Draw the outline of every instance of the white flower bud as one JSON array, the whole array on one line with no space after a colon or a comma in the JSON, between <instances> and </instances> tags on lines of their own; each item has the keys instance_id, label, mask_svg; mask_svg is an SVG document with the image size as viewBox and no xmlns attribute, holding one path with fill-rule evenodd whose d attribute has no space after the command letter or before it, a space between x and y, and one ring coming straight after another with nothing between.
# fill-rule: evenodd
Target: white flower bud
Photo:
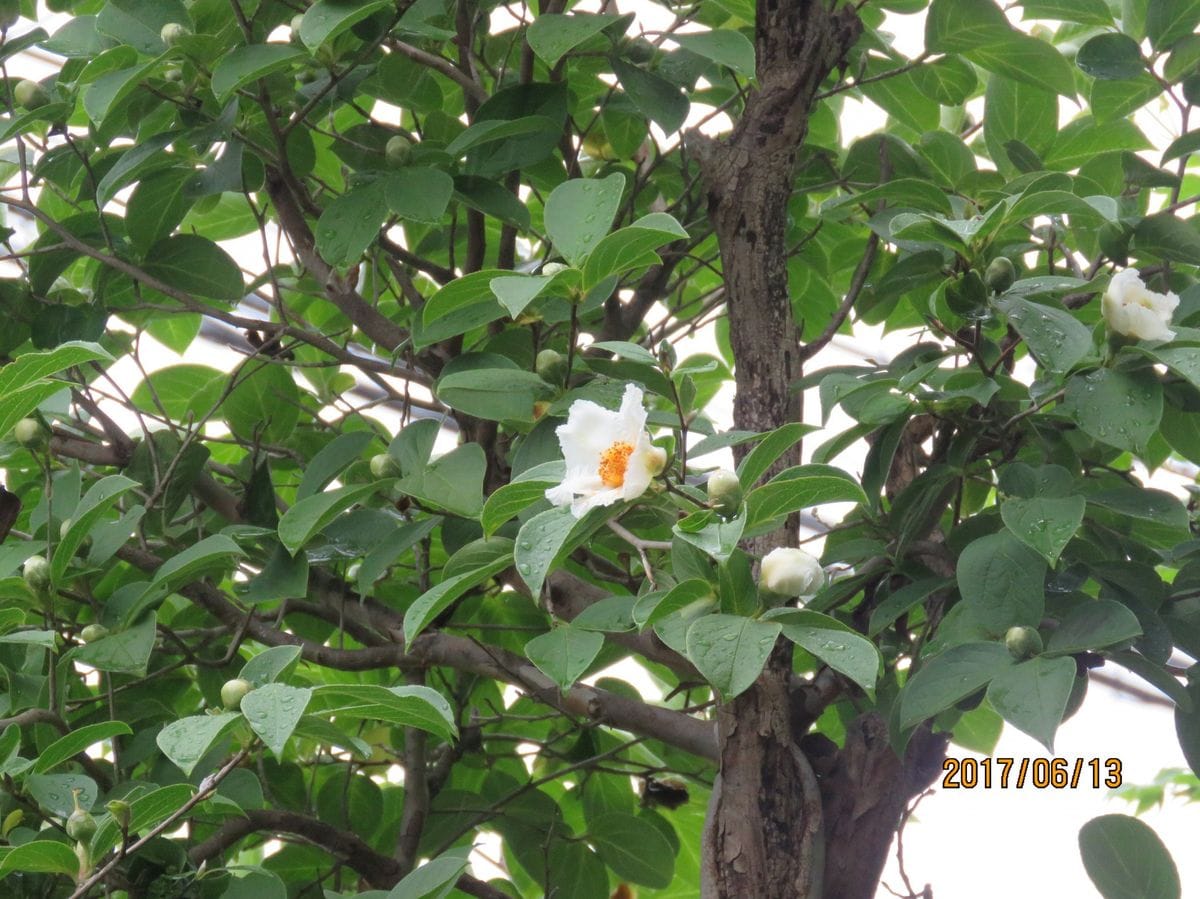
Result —
<instances>
[{"instance_id":1,"label":"white flower bud","mask_svg":"<svg viewBox=\"0 0 1200 899\"><path fill-rule=\"evenodd\" d=\"M1136 339L1165 341L1175 338L1175 333L1168 328L1172 315L1181 300L1174 292L1158 293L1148 290L1136 270L1131 268L1120 272L1112 278L1102 300L1102 312L1109 328L1115 333Z\"/></svg>"},{"instance_id":2,"label":"white flower bud","mask_svg":"<svg viewBox=\"0 0 1200 899\"><path fill-rule=\"evenodd\" d=\"M707 492L710 506L721 515L728 518L736 515L742 502L743 494L738 476L732 471L724 468L713 470L709 475L707 481Z\"/></svg>"},{"instance_id":3,"label":"white flower bud","mask_svg":"<svg viewBox=\"0 0 1200 899\"><path fill-rule=\"evenodd\" d=\"M762 561L760 585L763 590L778 595L790 597L809 597L815 595L825 584L825 574L819 560L810 554L798 548L780 547L769 552Z\"/></svg>"}]
</instances>

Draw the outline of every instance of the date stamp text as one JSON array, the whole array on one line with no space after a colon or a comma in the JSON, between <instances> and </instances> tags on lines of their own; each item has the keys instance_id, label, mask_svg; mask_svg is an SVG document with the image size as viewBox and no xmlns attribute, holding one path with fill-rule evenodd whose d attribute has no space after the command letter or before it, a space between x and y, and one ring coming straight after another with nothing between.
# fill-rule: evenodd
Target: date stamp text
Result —
<instances>
[{"instance_id":1,"label":"date stamp text","mask_svg":"<svg viewBox=\"0 0 1200 899\"><path fill-rule=\"evenodd\" d=\"M1067 759L1063 758L1026 758L999 757L979 760L972 758L946 758L943 764L942 789L1002 788L1022 788L1028 785L1038 789L1116 788L1122 786L1122 762L1116 758Z\"/></svg>"}]
</instances>

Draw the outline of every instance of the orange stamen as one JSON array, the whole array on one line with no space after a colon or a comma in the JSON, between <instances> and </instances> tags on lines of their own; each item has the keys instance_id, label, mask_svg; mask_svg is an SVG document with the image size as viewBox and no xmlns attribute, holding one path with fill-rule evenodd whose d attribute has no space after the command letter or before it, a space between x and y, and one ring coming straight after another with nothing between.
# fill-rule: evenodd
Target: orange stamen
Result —
<instances>
[{"instance_id":1,"label":"orange stamen","mask_svg":"<svg viewBox=\"0 0 1200 899\"><path fill-rule=\"evenodd\" d=\"M628 460L634 449L631 444L624 442L616 442L601 453L599 468L599 476L606 487L613 488L618 488L623 486L628 465Z\"/></svg>"}]
</instances>

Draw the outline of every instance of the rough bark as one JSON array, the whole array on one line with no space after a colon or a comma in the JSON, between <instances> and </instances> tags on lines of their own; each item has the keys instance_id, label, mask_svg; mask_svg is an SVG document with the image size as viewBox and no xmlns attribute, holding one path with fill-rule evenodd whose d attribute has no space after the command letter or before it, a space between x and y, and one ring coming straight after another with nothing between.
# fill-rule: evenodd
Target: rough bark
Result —
<instances>
[{"instance_id":1,"label":"rough bark","mask_svg":"<svg viewBox=\"0 0 1200 899\"><path fill-rule=\"evenodd\" d=\"M831 11L828 0L759 0L756 11L757 91L751 95L739 124L727 141L711 141L693 134L688 145L699 160L711 216L720 246L736 370L735 427L762 432L801 418L800 395L789 388L800 374L799 333L791 311L787 273L787 210L796 153L803 141L812 104L822 80L845 59L861 28L853 8ZM702 867L705 899L745 897L821 897L824 860L821 799L814 771L792 736L789 696L791 647L779 646L755 686L718 710L720 771L706 823ZM795 537L788 528L785 534L754 541L750 549L758 554ZM798 449L778 461L776 468L799 463Z\"/></svg>"}]
</instances>

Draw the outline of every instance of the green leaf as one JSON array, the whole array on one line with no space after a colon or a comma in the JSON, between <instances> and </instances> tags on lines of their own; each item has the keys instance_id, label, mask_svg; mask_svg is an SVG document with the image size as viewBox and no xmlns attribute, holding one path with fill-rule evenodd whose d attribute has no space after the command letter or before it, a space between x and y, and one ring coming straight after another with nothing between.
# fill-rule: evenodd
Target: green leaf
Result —
<instances>
[{"instance_id":1,"label":"green leaf","mask_svg":"<svg viewBox=\"0 0 1200 899\"><path fill-rule=\"evenodd\" d=\"M183 220L188 213L199 176L191 169L170 168L164 171L156 172L140 181L134 189L127 202L125 222L126 232L135 251L143 257L155 243L169 235Z\"/></svg>"},{"instance_id":2,"label":"green leaf","mask_svg":"<svg viewBox=\"0 0 1200 899\"><path fill-rule=\"evenodd\" d=\"M565 692L584 674L604 646L603 634L566 625L561 625L525 643L525 654L533 664Z\"/></svg>"},{"instance_id":3,"label":"green leaf","mask_svg":"<svg viewBox=\"0 0 1200 899\"><path fill-rule=\"evenodd\" d=\"M1058 498L1038 496L1031 498L1011 498L1001 503L1001 516L1008 529L1028 546L1036 551L1053 567L1062 551L1077 531L1083 519L1086 502L1080 495Z\"/></svg>"},{"instance_id":4,"label":"green leaf","mask_svg":"<svg viewBox=\"0 0 1200 899\"><path fill-rule=\"evenodd\" d=\"M1024 19L1046 19L1107 27L1113 26L1112 14L1104 0L1024 0L1021 4Z\"/></svg>"},{"instance_id":5,"label":"green leaf","mask_svg":"<svg viewBox=\"0 0 1200 899\"><path fill-rule=\"evenodd\" d=\"M439 899L448 894L469 863L467 857L441 856L425 863L408 874L387 893L386 899Z\"/></svg>"},{"instance_id":6,"label":"green leaf","mask_svg":"<svg viewBox=\"0 0 1200 899\"><path fill-rule=\"evenodd\" d=\"M751 452L745 456L737 468L739 480L744 490L750 490L772 465L806 435L816 430L815 426L796 422L786 424L764 435Z\"/></svg>"},{"instance_id":7,"label":"green leaf","mask_svg":"<svg viewBox=\"0 0 1200 899\"><path fill-rule=\"evenodd\" d=\"M145 675L157 635L155 614L151 612L135 624L71 651L71 659L87 665L101 671Z\"/></svg>"},{"instance_id":8,"label":"green leaf","mask_svg":"<svg viewBox=\"0 0 1200 899\"><path fill-rule=\"evenodd\" d=\"M272 364L251 369L248 374L244 369L235 376L236 384L220 405L220 411L234 432L246 441L274 443L282 443L293 433L299 420L301 408L300 392L287 366Z\"/></svg>"},{"instance_id":9,"label":"green leaf","mask_svg":"<svg viewBox=\"0 0 1200 899\"><path fill-rule=\"evenodd\" d=\"M403 478L396 486L400 491L427 504L467 518L477 518L482 508L482 492L486 469L486 460L483 450L477 443L462 445ZM411 471L413 467L402 464L402 471Z\"/></svg>"},{"instance_id":10,"label":"green leaf","mask_svg":"<svg viewBox=\"0 0 1200 899\"><path fill-rule=\"evenodd\" d=\"M316 226L316 245L321 257L334 267L344 268L357 261L378 236L380 228L388 214L388 193L376 183L355 188L332 201L321 214Z\"/></svg>"},{"instance_id":11,"label":"green leaf","mask_svg":"<svg viewBox=\"0 0 1200 899\"><path fill-rule=\"evenodd\" d=\"M1007 31L1010 27L1005 16L991 0L933 0L929 7L925 23L925 46L928 51L945 53L958 52L986 45L995 40L998 32Z\"/></svg>"},{"instance_id":12,"label":"green leaf","mask_svg":"<svg viewBox=\"0 0 1200 899\"><path fill-rule=\"evenodd\" d=\"M726 519L711 510L698 510L675 523L673 532L677 537L708 554L719 562L725 562L735 550L746 526L747 519L744 513L732 519Z\"/></svg>"},{"instance_id":13,"label":"green leaf","mask_svg":"<svg viewBox=\"0 0 1200 899\"><path fill-rule=\"evenodd\" d=\"M989 80L985 95L983 131L989 155L1001 171L1015 172L1004 147L1012 140L1024 141L1036 154L1042 155L1050 148L1058 131L1058 102L1054 93L1025 83L995 76Z\"/></svg>"},{"instance_id":14,"label":"green leaf","mask_svg":"<svg viewBox=\"0 0 1200 899\"><path fill-rule=\"evenodd\" d=\"M403 220L430 223L438 223L445 213L454 190L454 180L442 170L426 167L407 167L388 176L384 183L384 194L388 208Z\"/></svg>"},{"instance_id":15,"label":"green leaf","mask_svg":"<svg viewBox=\"0 0 1200 899\"><path fill-rule=\"evenodd\" d=\"M1008 317L1012 325L1025 340L1037 360L1050 371L1063 372L1068 371L1092 351L1092 332L1068 311L1059 307L1037 303L1017 297L1007 297L997 303L998 308Z\"/></svg>"},{"instance_id":16,"label":"green leaf","mask_svg":"<svg viewBox=\"0 0 1200 899\"><path fill-rule=\"evenodd\" d=\"M953 581L947 578L926 578L906 585L890 594L872 610L868 630L868 636L873 637L897 620L902 615L923 601L930 595L951 585Z\"/></svg>"},{"instance_id":17,"label":"green leaf","mask_svg":"<svg viewBox=\"0 0 1200 899\"><path fill-rule=\"evenodd\" d=\"M1148 4L1146 14L1146 33L1153 47L1157 50L1163 50L1172 46L1178 39L1192 34L1200 22L1200 0L1154 0Z\"/></svg>"},{"instance_id":18,"label":"green leaf","mask_svg":"<svg viewBox=\"0 0 1200 899\"><path fill-rule=\"evenodd\" d=\"M422 729L450 742L457 733L454 711L442 695L433 689L421 686L386 687L366 684L317 686L314 691L314 703L309 712L349 719L367 719Z\"/></svg>"},{"instance_id":19,"label":"green leaf","mask_svg":"<svg viewBox=\"0 0 1200 899\"><path fill-rule=\"evenodd\" d=\"M633 65L619 58L613 58L612 67L625 93L642 114L657 124L669 135L677 131L684 124L690 109L690 101L678 86L660 76Z\"/></svg>"},{"instance_id":20,"label":"green leaf","mask_svg":"<svg viewBox=\"0 0 1200 899\"><path fill-rule=\"evenodd\" d=\"M177 812L195 794L195 788L189 784L173 784L142 795L130 802L130 816L129 833L143 833ZM116 846L121 838L121 832L116 822L110 817L105 817L100 820L98 828L92 842L92 858L100 858Z\"/></svg>"},{"instance_id":21,"label":"green leaf","mask_svg":"<svg viewBox=\"0 0 1200 899\"><path fill-rule=\"evenodd\" d=\"M574 267L582 264L607 233L619 206L626 178L618 172L603 179L576 179L564 182L554 189L546 201L544 217L546 230L557 251Z\"/></svg>"},{"instance_id":22,"label":"green leaf","mask_svg":"<svg viewBox=\"0 0 1200 899\"><path fill-rule=\"evenodd\" d=\"M766 484L751 491L746 498L747 510L747 526L752 528L762 523L817 505L834 502L866 503L866 496L852 476L833 466L813 463L785 470Z\"/></svg>"},{"instance_id":23,"label":"green leaf","mask_svg":"<svg viewBox=\"0 0 1200 899\"><path fill-rule=\"evenodd\" d=\"M513 563L510 555L501 555L482 566L470 571L448 577L419 596L405 612L403 628L405 636L406 648L410 648L416 639L445 609L471 589L509 567Z\"/></svg>"},{"instance_id":24,"label":"green leaf","mask_svg":"<svg viewBox=\"0 0 1200 899\"><path fill-rule=\"evenodd\" d=\"M1099 507L1132 519L1132 530L1140 540L1152 546L1167 549L1185 541L1190 537L1188 511L1180 500L1166 491L1128 486L1099 491L1087 496L1088 505Z\"/></svg>"},{"instance_id":25,"label":"green leaf","mask_svg":"<svg viewBox=\"0 0 1200 899\"><path fill-rule=\"evenodd\" d=\"M724 701L729 701L753 685L761 672L782 630L781 624L719 613L704 616L693 622L687 631L686 642L687 656L709 683L719 691Z\"/></svg>"},{"instance_id":26,"label":"green leaf","mask_svg":"<svg viewBox=\"0 0 1200 899\"><path fill-rule=\"evenodd\" d=\"M422 328L415 340L417 346L422 347L466 332L503 317L506 310L496 301L490 283L498 277L511 277L510 271L488 269L463 276L452 281L437 291L424 306L422 312Z\"/></svg>"},{"instance_id":27,"label":"green leaf","mask_svg":"<svg viewBox=\"0 0 1200 899\"><path fill-rule=\"evenodd\" d=\"M844 675L869 692L874 689L882 661L878 650L873 643L855 630L830 616L814 611L781 608L772 610L764 618L781 625L783 636L804 649L834 670Z\"/></svg>"},{"instance_id":28,"label":"green leaf","mask_svg":"<svg viewBox=\"0 0 1200 899\"><path fill-rule=\"evenodd\" d=\"M645 629L651 627L671 615L682 610L711 604L715 599L712 584L705 580L697 578L690 578L675 585L667 592L656 595L652 593L640 597L633 611L634 620L640 629Z\"/></svg>"},{"instance_id":29,"label":"green leaf","mask_svg":"<svg viewBox=\"0 0 1200 899\"><path fill-rule=\"evenodd\" d=\"M215 568L223 568L228 565L230 556L241 556L245 553L231 538L223 534L213 534L166 560L157 570L143 595L153 594L162 596L196 579L203 573Z\"/></svg>"},{"instance_id":30,"label":"green leaf","mask_svg":"<svg viewBox=\"0 0 1200 899\"><path fill-rule=\"evenodd\" d=\"M496 278L491 281L490 286L497 299L509 313L515 320L533 300L540 296L553 280L555 276L524 276L519 275Z\"/></svg>"},{"instance_id":31,"label":"green leaf","mask_svg":"<svg viewBox=\"0 0 1200 899\"><path fill-rule=\"evenodd\" d=\"M1142 452L1158 428L1162 416L1163 402L1162 387L1152 371L1121 371L1106 368L1071 376L1062 408L1087 435L1108 445L1134 452Z\"/></svg>"},{"instance_id":32,"label":"green leaf","mask_svg":"<svg viewBox=\"0 0 1200 899\"><path fill-rule=\"evenodd\" d=\"M589 254L583 268L583 288L587 291L611 275L620 275L629 270L660 261L654 251L665 244L689 237L685 229L671 216L665 213L652 213L639 219L628 227L621 228L602 239Z\"/></svg>"},{"instance_id":33,"label":"green leaf","mask_svg":"<svg viewBox=\"0 0 1200 899\"><path fill-rule=\"evenodd\" d=\"M25 780L25 788L38 805L55 815L66 817L74 810L73 790L79 789L79 805L84 808L91 808L98 798L99 790L94 780L81 774L53 774L51 775L29 775Z\"/></svg>"},{"instance_id":34,"label":"green leaf","mask_svg":"<svg viewBox=\"0 0 1200 899\"><path fill-rule=\"evenodd\" d=\"M313 538L319 532L350 507L379 489L379 483L352 485L306 497L296 503L284 513L279 522L278 531L280 542L293 555Z\"/></svg>"},{"instance_id":35,"label":"green leaf","mask_svg":"<svg viewBox=\"0 0 1200 899\"><path fill-rule=\"evenodd\" d=\"M288 44L269 43L236 47L218 59L213 69L211 86L218 103L223 105L233 93L256 80L291 67L306 57L303 51Z\"/></svg>"},{"instance_id":36,"label":"green leaf","mask_svg":"<svg viewBox=\"0 0 1200 899\"><path fill-rule=\"evenodd\" d=\"M535 420L534 404L537 399L549 396L551 389L537 374L515 368L486 368L458 371L444 376L437 382L436 393L439 400L454 409L475 417L493 421L507 420L531 422Z\"/></svg>"},{"instance_id":37,"label":"green leaf","mask_svg":"<svg viewBox=\"0 0 1200 899\"><path fill-rule=\"evenodd\" d=\"M942 105L956 106L966 102L974 93L978 85L978 79L973 68L959 56L949 55L938 60L920 65L911 71L911 75L914 85L926 96Z\"/></svg>"},{"instance_id":38,"label":"green leaf","mask_svg":"<svg viewBox=\"0 0 1200 899\"><path fill-rule=\"evenodd\" d=\"M69 368L92 361L112 361L112 357L97 344L72 341L62 344L50 351L21 354L16 360L0 368L0 436L7 436L16 422L32 411L43 401L65 387L66 383L45 381L50 376Z\"/></svg>"},{"instance_id":39,"label":"green leaf","mask_svg":"<svg viewBox=\"0 0 1200 899\"><path fill-rule=\"evenodd\" d=\"M950 648L926 661L908 681L901 692L900 727L906 729L936 715L985 686L994 678L1016 663L1004 646L998 643L965 643Z\"/></svg>"},{"instance_id":40,"label":"green leaf","mask_svg":"<svg viewBox=\"0 0 1200 899\"><path fill-rule=\"evenodd\" d=\"M1080 603L1060 622L1058 628L1052 632L1046 646L1045 655L1063 655L1078 652L1099 650L1141 635L1143 630L1136 617L1128 607L1114 600L1099 599Z\"/></svg>"},{"instance_id":41,"label":"green leaf","mask_svg":"<svg viewBox=\"0 0 1200 899\"><path fill-rule=\"evenodd\" d=\"M370 595L376 582L382 577L390 566L406 552L428 536L444 520L439 516L431 516L398 527L380 541L364 558L359 571L357 581L359 592L363 595Z\"/></svg>"},{"instance_id":42,"label":"green leaf","mask_svg":"<svg viewBox=\"0 0 1200 899\"><path fill-rule=\"evenodd\" d=\"M659 829L644 818L621 812L610 812L588 821L587 838L604 862L619 878L656 890L664 889L670 886L674 877L675 849Z\"/></svg>"},{"instance_id":43,"label":"green leaf","mask_svg":"<svg viewBox=\"0 0 1200 899\"><path fill-rule=\"evenodd\" d=\"M164 413L176 422L187 423L189 416L197 420L209 414L220 401L228 379L227 374L211 367L186 363L160 369L151 373L134 390L132 399L135 407L144 411Z\"/></svg>"},{"instance_id":44,"label":"green leaf","mask_svg":"<svg viewBox=\"0 0 1200 899\"><path fill-rule=\"evenodd\" d=\"M1131 248L1136 252L1169 262L1177 262L1192 265L1200 264L1200 234L1195 227L1172 214L1164 212L1145 217L1135 227Z\"/></svg>"},{"instance_id":45,"label":"green leaf","mask_svg":"<svg viewBox=\"0 0 1200 899\"><path fill-rule=\"evenodd\" d=\"M1136 818L1118 814L1109 814L1092 819L1080 829L1079 844L1084 867L1096 888L1105 899L1180 899L1182 894L1178 871L1167 849L1152 829Z\"/></svg>"},{"instance_id":46,"label":"green leaf","mask_svg":"<svg viewBox=\"0 0 1200 899\"><path fill-rule=\"evenodd\" d=\"M740 32L729 29L702 32L672 34L671 39L681 47L688 51L707 58L720 65L728 67L748 78L755 77L755 55L754 46L748 38Z\"/></svg>"},{"instance_id":47,"label":"green leaf","mask_svg":"<svg viewBox=\"0 0 1200 899\"><path fill-rule=\"evenodd\" d=\"M312 695L312 690L270 682L251 691L241 701L240 710L254 731L277 758L282 759L284 747L307 707Z\"/></svg>"},{"instance_id":48,"label":"green leaf","mask_svg":"<svg viewBox=\"0 0 1200 899\"><path fill-rule=\"evenodd\" d=\"M542 586L548 573L558 558L573 549L592 530L585 525L594 515L577 520L567 507L556 507L540 513L525 521L518 532L514 554L517 572L535 597L540 595Z\"/></svg>"},{"instance_id":49,"label":"green leaf","mask_svg":"<svg viewBox=\"0 0 1200 899\"><path fill-rule=\"evenodd\" d=\"M301 655L301 647L294 645L282 645L269 648L252 657L242 668L238 677L260 687L273 682L289 673L295 666Z\"/></svg>"},{"instance_id":50,"label":"green leaf","mask_svg":"<svg viewBox=\"0 0 1200 899\"><path fill-rule=\"evenodd\" d=\"M997 31L993 41L963 52L969 60L998 75L1069 97L1074 98L1074 72L1066 59L1057 49L1047 42L1015 30Z\"/></svg>"},{"instance_id":51,"label":"green leaf","mask_svg":"<svg viewBox=\"0 0 1200 899\"><path fill-rule=\"evenodd\" d=\"M0 878L14 872L44 873L64 875L74 877L78 874L80 865L71 847L65 843L51 840L36 840L11 848L0 862Z\"/></svg>"},{"instance_id":52,"label":"green leaf","mask_svg":"<svg viewBox=\"0 0 1200 899\"><path fill-rule=\"evenodd\" d=\"M138 484L134 481L119 475L110 475L93 484L74 510L67 530L54 550L50 563L51 582L56 585L61 584L74 556L94 526L112 507L119 499Z\"/></svg>"},{"instance_id":53,"label":"green leaf","mask_svg":"<svg viewBox=\"0 0 1200 899\"><path fill-rule=\"evenodd\" d=\"M609 14L594 14L578 12L571 14L542 13L535 18L526 31L526 38L532 51L549 66L554 67L560 59L576 47L619 20L620 16Z\"/></svg>"},{"instance_id":54,"label":"green leaf","mask_svg":"<svg viewBox=\"0 0 1200 899\"><path fill-rule=\"evenodd\" d=\"M143 78L158 64L158 60L154 59L132 67L108 73L102 76L88 86L83 97L83 107L88 117L97 127L101 126L112 109L133 92L138 86Z\"/></svg>"},{"instance_id":55,"label":"green leaf","mask_svg":"<svg viewBox=\"0 0 1200 899\"><path fill-rule=\"evenodd\" d=\"M1008 722L1037 740L1052 753L1055 733L1064 713L1075 680L1076 666L1073 658L1034 658L999 673L990 683L987 694L988 701Z\"/></svg>"},{"instance_id":56,"label":"green leaf","mask_svg":"<svg viewBox=\"0 0 1200 899\"><path fill-rule=\"evenodd\" d=\"M106 721L78 728L60 738L40 752L33 766L33 772L39 774L47 772L85 750L93 744L108 740L117 735L128 735L133 733L129 725L121 721Z\"/></svg>"},{"instance_id":57,"label":"green leaf","mask_svg":"<svg viewBox=\"0 0 1200 899\"><path fill-rule=\"evenodd\" d=\"M322 44L377 12L395 7L391 0L377 0L365 2L358 0L319 0L305 12L300 24L299 35L303 44L311 50L316 51Z\"/></svg>"},{"instance_id":58,"label":"green leaf","mask_svg":"<svg viewBox=\"0 0 1200 899\"><path fill-rule=\"evenodd\" d=\"M179 291L214 300L239 301L244 297L245 287L240 269L235 261L213 241L195 234L177 234L155 243L147 254L147 259L143 266L145 272Z\"/></svg>"},{"instance_id":59,"label":"green leaf","mask_svg":"<svg viewBox=\"0 0 1200 899\"><path fill-rule=\"evenodd\" d=\"M297 501L316 495L353 463L361 458L362 454L375 438L371 431L357 431L339 435L316 454L308 463L296 492Z\"/></svg>"},{"instance_id":60,"label":"green leaf","mask_svg":"<svg viewBox=\"0 0 1200 899\"><path fill-rule=\"evenodd\" d=\"M1104 33L1091 38L1079 49L1076 59L1078 67L1092 77L1107 80L1121 80L1134 78L1143 73L1145 68L1137 42L1126 35L1118 33Z\"/></svg>"},{"instance_id":61,"label":"green leaf","mask_svg":"<svg viewBox=\"0 0 1200 899\"><path fill-rule=\"evenodd\" d=\"M498 528L522 511L545 497L545 491L558 482L551 480L531 480L511 483L500 487L486 498L480 520L486 537L494 534Z\"/></svg>"},{"instance_id":62,"label":"green leaf","mask_svg":"<svg viewBox=\"0 0 1200 899\"><path fill-rule=\"evenodd\" d=\"M972 606L972 612L979 622L998 636L1014 625L1038 626L1044 610L1044 580L1046 564L1040 556L1010 533L1003 531L973 540L961 554L956 567L957 584L964 601Z\"/></svg>"},{"instance_id":63,"label":"green leaf","mask_svg":"<svg viewBox=\"0 0 1200 899\"><path fill-rule=\"evenodd\" d=\"M165 756L188 776L212 747L214 743L242 718L240 714L232 712L222 712L214 715L201 715L186 717L167 724L157 735L156 743Z\"/></svg>"}]
</instances>

